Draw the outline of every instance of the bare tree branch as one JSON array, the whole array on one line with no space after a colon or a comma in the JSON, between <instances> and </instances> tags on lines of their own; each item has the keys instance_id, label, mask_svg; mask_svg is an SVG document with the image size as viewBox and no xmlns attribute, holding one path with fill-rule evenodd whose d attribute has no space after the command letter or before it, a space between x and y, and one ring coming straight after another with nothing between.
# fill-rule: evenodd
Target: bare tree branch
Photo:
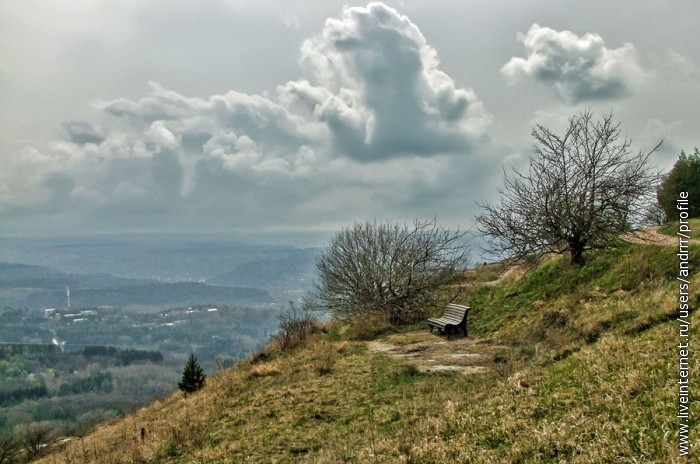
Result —
<instances>
[{"instance_id":1,"label":"bare tree branch","mask_svg":"<svg viewBox=\"0 0 700 464\"><path fill-rule=\"evenodd\" d=\"M627 231L641 220L644 212L642 206L654 192L660 176L649 166L649 157L660 147L661 141L651 151L632 154L630 140L620 137L620 124L613 120L612 114L604 115L601 120L594 121L592 113L588 111L571 118L564 134L560 136L539 124L531 132L537 143L527 172L516 171L510 176L504 173L504 185L500 205L480 203L483 212L477 218L477 228L491 239L490 251L502 258L514 260L538 257L547 252L569 253L573 263L584 264L584 250L605 248L614 244L620 234Z\"/></svg>"}]
</instances>

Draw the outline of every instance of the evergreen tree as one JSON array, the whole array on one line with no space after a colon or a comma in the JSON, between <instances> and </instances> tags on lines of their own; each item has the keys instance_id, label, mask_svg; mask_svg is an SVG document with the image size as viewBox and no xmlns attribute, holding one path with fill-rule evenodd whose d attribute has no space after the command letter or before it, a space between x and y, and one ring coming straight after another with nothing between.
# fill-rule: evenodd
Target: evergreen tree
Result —
<instances>
[{"instance_id":1,"label":"evergreen tree","mask_svg":"<svg viewBox=\"0 0 700 464\"><path fill-rule=\"evenodd\" d=\"M694 154L688 155L682 150L677 162L666 176L657 190L657 197L658 203L664 211L667 221L678 220L678 212L676 208L676 202L679 197L679 192L688 192L690 203L689 212L691 217L700 217L700 151L695 147Z\"/></svg>"},{"instance_id":2,"label":"evergreen tree","mask_svg":"<svg viewBox=\"0 0 700 464\"><path fill-rule=\"evenodd\" d=\"M206 379L206 375L203 370L194 354L191 354L184 368L181 380L178 384L178 388L186 394L195 392L203 387Z\"/></svg>"}]
</instances>

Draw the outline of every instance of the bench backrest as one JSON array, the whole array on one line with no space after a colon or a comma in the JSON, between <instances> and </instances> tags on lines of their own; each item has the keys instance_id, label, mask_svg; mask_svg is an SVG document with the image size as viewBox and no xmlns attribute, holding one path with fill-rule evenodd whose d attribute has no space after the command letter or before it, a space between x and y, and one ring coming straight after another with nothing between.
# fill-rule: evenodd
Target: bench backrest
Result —
<instances>
[{"instance_id":1,"label":"bench backrest","mask_svg":"<svg viewBox=\"0 0 700 464\"><path fill-rule=\"evenodd\" d=\"M443 317L447 317L457 319L461 321L465 318L470 309L470 307L462 305L454 304L447 304Z\"/></svg>"}]
</instances>

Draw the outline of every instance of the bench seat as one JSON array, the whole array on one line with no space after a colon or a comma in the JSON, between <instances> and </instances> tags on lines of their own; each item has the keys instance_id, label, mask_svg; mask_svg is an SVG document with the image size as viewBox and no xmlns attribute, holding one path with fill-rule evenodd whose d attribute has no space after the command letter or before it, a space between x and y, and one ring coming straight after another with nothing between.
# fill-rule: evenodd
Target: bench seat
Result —
<instances>
[{"instance_id":1,"label":"bench seat","mask_svg":"<svg viewBox=\"0 0 700 464\"><path fill-rule=\"evenodd\" d=\"M438 318L430 318L427 322L431 332L435 328L447 335L448 341L454 330L462 328L465 338L468 333L468 325L467 327L468 313L471 307L467 306L450 303L446 307L444 314Z\"/></svg>"}]
</instances>

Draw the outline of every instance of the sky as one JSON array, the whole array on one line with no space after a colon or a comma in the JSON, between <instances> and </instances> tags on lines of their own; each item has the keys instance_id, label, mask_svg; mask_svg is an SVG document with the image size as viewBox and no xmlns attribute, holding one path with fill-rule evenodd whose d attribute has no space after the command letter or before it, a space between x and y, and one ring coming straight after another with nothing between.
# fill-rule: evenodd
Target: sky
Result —
<instances>
[{"instance_id":1,"label":"sky","mask_svg":"<svg viewBox=\"0 0 700 464\"><path fill-rule=\"evenodd\" d=\"M700 35L697 31L700 3L693 0L546 1L454 0L374 2L226 0L0 0L0 236L140 232L183 232L232 233L328 231L369 219L400 221L435 218L448 227L472 228L479 201L495 202L506 171L525 166L533 151L532 127L537 124L561 131L570 117L587 110L601 116L611 111L635 150L649 150L662 138L665 143L650 159L661 171L670 169L681 151L700 145Z\"/></svg>"}]
</instances>

